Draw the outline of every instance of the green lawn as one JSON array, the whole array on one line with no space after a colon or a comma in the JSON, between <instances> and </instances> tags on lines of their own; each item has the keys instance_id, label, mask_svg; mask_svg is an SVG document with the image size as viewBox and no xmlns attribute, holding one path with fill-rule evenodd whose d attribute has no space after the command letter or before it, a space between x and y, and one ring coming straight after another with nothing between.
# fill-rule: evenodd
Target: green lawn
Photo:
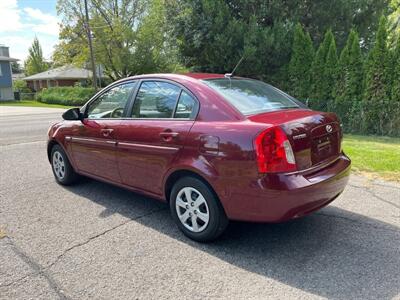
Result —
<instances>
[{"instance_id":1,"label":"green lawn","mask_svg":"<svg viewBox=\"0 0 400 300\"><path fill-rule=\"evenodd\" d=\"M343 145L344 152L352 159L352 169L359 172L368 173L372 175L376 175L391 180L400 181L400 138L378 137L372 136L345 135Z\"/></svg>"},{"instance_id":2,"label":"green lawn","mask_svg":"<svg viewBox=\"0 0 400 300\"><path fill-rule=\"evenodd\" d=\"M63 108L67 109L71 107L72 106L67 106L56 104L49 104L40 102L33 100L23 100L19 101L0 101L0 106L17 106L36 107L42 107L59 108Z\"/></svg>"}]
</instances>

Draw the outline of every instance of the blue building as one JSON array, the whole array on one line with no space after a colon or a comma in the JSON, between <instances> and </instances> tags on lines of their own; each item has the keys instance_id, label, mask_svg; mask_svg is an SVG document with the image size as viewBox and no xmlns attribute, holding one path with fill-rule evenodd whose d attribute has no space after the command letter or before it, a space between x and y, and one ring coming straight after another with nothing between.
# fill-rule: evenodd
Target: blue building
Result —
<instances>
[{"instance_id":1,"label":"blue building","mask_svg":"<svg viewBox=\"0 0 400 300\"><path fill-rule=\"evenodd\" d=\"M15 62L19 59L11 58L9 55L9 48L4 46L0 45L0 101L7 100L13 100L14 98L12 83L12 75L11 62Z\"/></svg>"}]
</instances>

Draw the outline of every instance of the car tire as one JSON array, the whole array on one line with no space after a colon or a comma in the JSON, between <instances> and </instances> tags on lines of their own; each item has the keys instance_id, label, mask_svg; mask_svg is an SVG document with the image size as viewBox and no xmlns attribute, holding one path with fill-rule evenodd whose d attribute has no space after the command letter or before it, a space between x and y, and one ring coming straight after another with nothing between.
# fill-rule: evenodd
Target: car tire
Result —
<instances>
[{"instance_id":1,"label":"car tire","mask_svg":"<svg viewBox=\"0 0 400 300\"><path fill-rule=\"evenodd\" d=\"M193 177L185 177L178 180L174 185L170 194L170 210L173 218L182 232L188 237L199 242L206 242L214 240L222 234L226 228L229 222L224 210L219 200L212 189L201 180Z\"/></svg>"},{"instance_id":2,"label":"car tire","mask_svg":"<svg viewBox=\"0 0 400 300\"><path fill-rule=\"evenodd\" d=\"M53 145L51 152L51 160L52 170L55 178L58 183L62 185L70 185L74 183L78 180L79 176L74 170L63 148L59 145Z\"/></svg>"}]
</instances>

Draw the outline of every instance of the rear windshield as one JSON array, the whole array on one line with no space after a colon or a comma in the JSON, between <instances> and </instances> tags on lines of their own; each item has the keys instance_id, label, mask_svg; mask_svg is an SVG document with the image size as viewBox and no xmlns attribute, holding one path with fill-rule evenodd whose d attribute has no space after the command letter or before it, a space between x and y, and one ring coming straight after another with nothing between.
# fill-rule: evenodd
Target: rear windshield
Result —
<instances>
[{"instance_id":1,"label":"rear windshield","mask_svg":"<svg viewBox=\"0 0 400 300\"><path fill-rule=\"evenodd\" d=\"M300 103L293 98L279 90L261 81L249 79L231 78L223 78L219 79L211 79L203 80L204 83L219 93L228 101L242 113L245 115L249 115L258 113L291 108L301 108Z\"/></svg>"}]
</instances>

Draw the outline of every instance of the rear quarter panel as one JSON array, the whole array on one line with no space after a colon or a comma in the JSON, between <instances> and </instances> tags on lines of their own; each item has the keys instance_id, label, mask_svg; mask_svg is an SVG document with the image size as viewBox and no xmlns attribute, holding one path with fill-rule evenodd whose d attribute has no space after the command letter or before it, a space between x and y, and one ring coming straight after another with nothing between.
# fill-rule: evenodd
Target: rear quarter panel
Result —
<instances>
[{"instance_id":1,"label":"rear quarter panel","mask_svg":"<svg viewBox=\"0 0 400 300\"><path fill-rule=\"evenodd\" d=\"M196 121L193 126L186 139L185 146L181 153L177 162L172 166L168 173L169 175L176 170L181 169L193 171L204 178L213 188L219 197L225 209L229 211L229 187L233 185L240 186L249 181L242 179L247 178L257 179L258 175L258 171L256 163L253 143L254 137L266 127L264 126L247 121L227 122L208 122Z\"/></svg>"}]
</instances>

